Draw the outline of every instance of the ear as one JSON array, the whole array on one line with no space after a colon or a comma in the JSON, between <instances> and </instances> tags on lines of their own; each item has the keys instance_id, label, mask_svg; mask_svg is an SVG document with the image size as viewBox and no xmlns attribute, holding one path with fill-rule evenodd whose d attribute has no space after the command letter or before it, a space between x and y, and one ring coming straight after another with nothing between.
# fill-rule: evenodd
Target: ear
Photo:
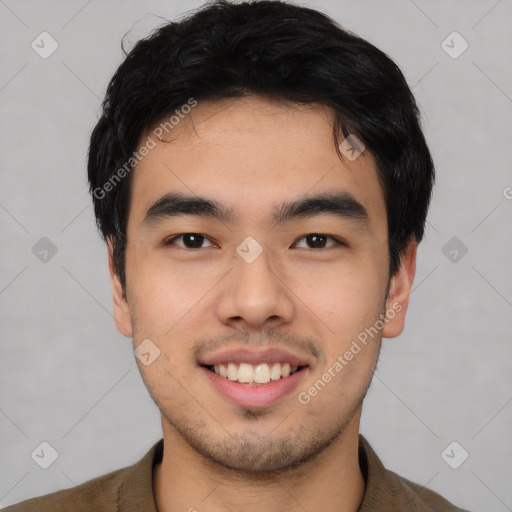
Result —
<instances>
[{"instance_id":1,"label":"ear","mask_svg":"<svg viewBox=\"0 0 512 512\"><path fill-rule=\"evenodd\" d=\"M392 278L386 303L386 322L381 335L386 338L391 338L396 337L402 333L405 325L405 318L410 294L415 273L416 264L417 242L412 238L402 256L400 265L398 270Z\"/></svg>"},{"instance_id":2,"label":"ear","mask_svg":"<svg viewBox=\"0 0 512 512\"><path fill-rule=\"evenodd\" d=\"M108 249L108 262L110 275L112 286L112 292L114 312L114 318L116 326L120 333L127 337L132 338L132 326L130 312L127 300L124 294L120 280L115 270L114 264L112 239L109 239L107 243Z\"/></svg>"}]
</instances>

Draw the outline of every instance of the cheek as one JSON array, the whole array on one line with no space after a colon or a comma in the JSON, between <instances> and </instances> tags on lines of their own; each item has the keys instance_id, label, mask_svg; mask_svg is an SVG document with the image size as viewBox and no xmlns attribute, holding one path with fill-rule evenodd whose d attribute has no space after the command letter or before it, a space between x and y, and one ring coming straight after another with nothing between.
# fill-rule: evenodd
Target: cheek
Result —
<instances>
[{"instance_id":1,"label":"cheek","mask_svg":"<svg viewBox=\"0 0 512 512\"><path fill-rule=\"evenodd\" d=\"M173 375L180 375L180 379L186 379L190 368L191 355L190 348L193 340L197 338L206 319L212 314L211 291L219 279L216 274L212 275L203 272L199 275L190 269L190 265L178 267L162 256L157 257L142 253L133 254L130 264L132 269L130 283L135 293L131 302L132 317L137 319L134 323L134 339L136 345L148 337L160 349L160 356L153 365L140 369L143 375L152 386L158 386L163 376L164 368Z\"/></svg>"},{"instance_id":2,"label":"cheek","mask_svg":"<svg viewBox=\"0 0 512 512\"><path fill-rule=\"evenodd\" d=\"M343 337L353 333L352 329L364 328L368 322L374 322L384 303L385 283L379 268L374 262L362 260L351 265L345 264L324 266L322 270L307 271L296 269L294 277L290 280L290 287L300 300L319 320L323 320L334 333Z\"/></svg>"},{"instance_id":3,"label":"cheek","mask_svg":"<svg viewBox=\"0 0 512 512\"><path fill-rule=\"evenodd\" d=\"M380 343L381 333L381 323L375 327L385 303L385 282L376 265L366 265L359 271L341 269L329 276L324 276L325 284L309 294L307 304L315 314L307 313L312 321L320 325L324 353L326 358L325 363L319 369L319 375L330 370L336 375L330 388L333 394L325 393L326 404L342 395L348 400L352 396L360 396L374 367Z\"/></svg>"},{"instance_id":4,"label":"cheek","mask_svg":"<svg viewBox=\"0 0 512 512\"><path fill-rule=\"evenodd\" d=\"M130 277L130 284L135 293L136 315L140 322L145 328L158 331L160 335L165 334L188 314L192 314L194 307L198 305L204 295L212 285L216 275L210 275L204 270L194 269L194 265L185 265L172 262L159 252L141 251L132 251L131 257L127 264L127 273Z\"/></svg>"}]
</instances>

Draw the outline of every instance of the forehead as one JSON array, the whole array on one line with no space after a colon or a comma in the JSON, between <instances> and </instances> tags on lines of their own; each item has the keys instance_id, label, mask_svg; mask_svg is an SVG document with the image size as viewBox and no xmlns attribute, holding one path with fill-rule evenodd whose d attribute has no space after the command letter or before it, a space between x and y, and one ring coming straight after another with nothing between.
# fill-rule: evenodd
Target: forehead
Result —
<instances>
[{"instance_id":1,"label":"forehead","mask_svg":"<svg viewBox=\"0 0 512 512\"><path fill-rule=\"evenodd\" d=\"M365 206L373 224L385 221L385 204L372 155L366 150L355 160L340 160L335 149L333 137L334 112L327 107L316 105L305 106L292 103L274 102L254 96L235 99L200 102L171 127L169 123L160 140L150 130L140 138L143 143L149 135L157 144L136 166L132 178L130 223L140 224L151 206L166 193L176 192L190 196L208 197L227 206L235 212L238 219L254 223L269 220L277 205L308 195L339 191L349 193Z\"/></svg>"}]
</instances>

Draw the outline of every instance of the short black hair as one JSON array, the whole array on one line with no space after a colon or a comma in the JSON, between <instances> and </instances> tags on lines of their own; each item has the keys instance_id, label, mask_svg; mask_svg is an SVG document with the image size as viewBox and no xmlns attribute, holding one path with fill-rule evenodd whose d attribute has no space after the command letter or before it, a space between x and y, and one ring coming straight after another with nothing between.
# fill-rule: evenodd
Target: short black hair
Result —
<instances>
[{"instance_id":1,"label":"short black hair","mask_svg":"<svg viewBox=\"0 0 512 512\"><path fill-rule=\"evenodd\" d=\"M413 95L400 69L387 55L364 39L341 27L328 16L316 10L277 0L232 2L220 0L209 3L178 21L168 22L137 43L122 62L109 83L102 106L102 114L91 135L88 159L88 176L97 225L105 241L112 241L115 270L126 294L125 258L131 181L131 172L119 174L119 170L135 163L133 156L144 133L190 101L215 100L255 95L278 101L326 105L334 110L333 142L340 157L338 146L341 136L355 135L374 156L386 204L389 238L389 278L395 274L406 246L413 238L419 243L422 239L434 181L434 165L420 125L420 113Z\"/></svg>"}]
</instances>

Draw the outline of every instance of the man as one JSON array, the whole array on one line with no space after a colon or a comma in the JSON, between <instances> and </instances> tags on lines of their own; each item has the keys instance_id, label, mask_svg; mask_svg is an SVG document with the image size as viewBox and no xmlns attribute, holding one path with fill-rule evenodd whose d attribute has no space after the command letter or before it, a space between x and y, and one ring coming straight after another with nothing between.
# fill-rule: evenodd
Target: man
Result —
<instances>
[{"instance_id":1,"label":"man","mask_svg":"<svg viewBox=\"0 0 512 512\"><path fill-rule=\"evenodd\" d=\"M138 511L317 511L332 512L461 511L442 497L386 469L359 430L362 405L378 359L382 337L393 338L402 333L415 267L417 245L422 239L435 171L420 125L417 106L401 72L385 54L316 11L277 1L231 3L220 1L208 5L183 21L167 24L136 45L110 81L101 117L91 136L88 173L98 226L108 245L116 326L132 340L144 383L161 412L163 436L139 463L75 487L8 507L7 512Z\"/></svg>"}]
</instances>

